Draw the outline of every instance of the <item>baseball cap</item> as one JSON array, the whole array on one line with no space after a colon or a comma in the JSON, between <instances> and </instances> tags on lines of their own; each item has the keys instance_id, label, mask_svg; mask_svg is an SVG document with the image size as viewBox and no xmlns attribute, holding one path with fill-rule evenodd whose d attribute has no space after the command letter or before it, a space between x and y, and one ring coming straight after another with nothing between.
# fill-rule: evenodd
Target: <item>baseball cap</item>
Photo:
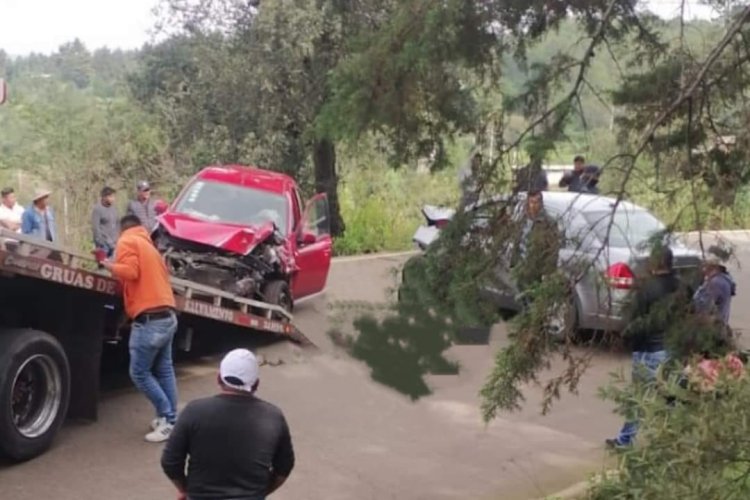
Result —
<instances>
[{"instance_id":1,"label":"baseball cap","mask_svg":"<svg viewBox=\"0 0 750 500\"><path fill-rule=\"evenodd\" d=\"M230 351L222 360L220 364L220 377L223 383L232 388L243 391L251 392L259 377L259 368L257 360L254 354L249 350L240 348Z\"/></svg>"},{"instance_id":2,"label":"baseball cap","mask_svg":"<svg viewBox=\"0 0 750 500\"><path fill-rule=\"evenodd\" d=\"M151 189L150 185L148 181L142 180L144 181L139 181L136 186L139 192L148 191Z\"/></svg>"}]
</instances>

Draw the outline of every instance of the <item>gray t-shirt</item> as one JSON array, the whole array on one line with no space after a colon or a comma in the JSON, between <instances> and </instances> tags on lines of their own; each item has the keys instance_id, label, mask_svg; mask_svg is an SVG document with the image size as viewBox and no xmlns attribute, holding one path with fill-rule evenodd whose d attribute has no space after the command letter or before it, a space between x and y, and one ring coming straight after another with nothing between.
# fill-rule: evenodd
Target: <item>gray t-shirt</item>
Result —
<instances>
[{"instance_id":1,"label":"gray t-shirt","mask_svg":"<svg viewBox=\"0 0 750 500\"><path fill-rule=\"evenodd\" d=\"M114 248L119 235L119 215L117 209L114 205L106 206L99 202L94 207L92 211L92 220L91 220L94 244L98 246L105 246Z\"/></svg>"},{"instance_id":2,"label":"gray t-shirt","mask_svg":"<svg viewBox=\"0 0 750 500\"><path fill-rule=\"evenodd\" d=\"M156 218L155 201L150 197L145 203L143 203L137 200L132 200L128 203L127 210L127 214L137 216L140 220L142 225L150 232L156 227Z\"/></svg>"}]
</instances>

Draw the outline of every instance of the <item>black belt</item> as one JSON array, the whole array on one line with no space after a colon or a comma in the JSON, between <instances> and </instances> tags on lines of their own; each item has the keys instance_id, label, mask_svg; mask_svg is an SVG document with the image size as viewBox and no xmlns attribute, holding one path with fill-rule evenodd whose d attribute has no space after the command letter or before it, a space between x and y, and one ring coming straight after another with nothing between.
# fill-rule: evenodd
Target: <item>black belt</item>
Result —
<instances>
[{"instance_id":1,"label":"black belt","mask_svg":"<svg viewBox=\"0 0 750 500\"><path fill-rule=\"evenodd\" d=\"M169 308L163 308L165 309L152 310L146 311L141 313L135 317L133 321L141 324L146 323L150 321L161 319L165 319L172 316L175 312Z\"/></svg>"}]
</instances>

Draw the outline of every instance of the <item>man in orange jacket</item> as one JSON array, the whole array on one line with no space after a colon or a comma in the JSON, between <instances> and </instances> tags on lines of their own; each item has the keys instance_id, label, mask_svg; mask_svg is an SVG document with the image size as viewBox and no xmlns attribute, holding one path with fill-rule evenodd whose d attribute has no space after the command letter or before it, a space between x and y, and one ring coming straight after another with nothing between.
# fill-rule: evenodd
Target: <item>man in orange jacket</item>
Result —
<instances>
[{"instance_id":1,"label":"man in orange jacket","mask_svg":"<svg viewBox=\"0 0 750 500\"><path fill-rule=\"evenodd\" d=\"M177 395L176 381L172 358L172 342L177 329L177 319L175 313L175 301L169 279L169 274L162 258L137 216L130 214L120 220L121 233L116 245L114 262L108 261L101 262L122 284L125 310L132 321L129 343L130 359L130 377L137 388L147 396L156 409L156 418L151 424L152 431L144 437L148 442L161 442L167 440L176 421Z\"/></svg>"}]
</instances>

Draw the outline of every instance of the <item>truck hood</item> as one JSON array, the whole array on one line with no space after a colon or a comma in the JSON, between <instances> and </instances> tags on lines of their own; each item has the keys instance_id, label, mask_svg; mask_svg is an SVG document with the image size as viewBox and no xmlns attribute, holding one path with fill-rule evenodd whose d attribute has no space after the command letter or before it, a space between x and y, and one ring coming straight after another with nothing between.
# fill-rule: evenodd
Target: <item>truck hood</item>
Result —
<instances>
[{"instance_id":1,"label":"truck hood","mask_svg":"<svg viewBox=\"0 0 750 500\"><path fill-rule=\"evenodd\" d=\"M245 255L249 253L259 244L266 240L275 231L273 223L268 222L260 226L245 226L198 219L184 214L176 213L166 213L158 217L159 224L173 237L212 247L237 254Z\"/></svg>"}]
</instances>

